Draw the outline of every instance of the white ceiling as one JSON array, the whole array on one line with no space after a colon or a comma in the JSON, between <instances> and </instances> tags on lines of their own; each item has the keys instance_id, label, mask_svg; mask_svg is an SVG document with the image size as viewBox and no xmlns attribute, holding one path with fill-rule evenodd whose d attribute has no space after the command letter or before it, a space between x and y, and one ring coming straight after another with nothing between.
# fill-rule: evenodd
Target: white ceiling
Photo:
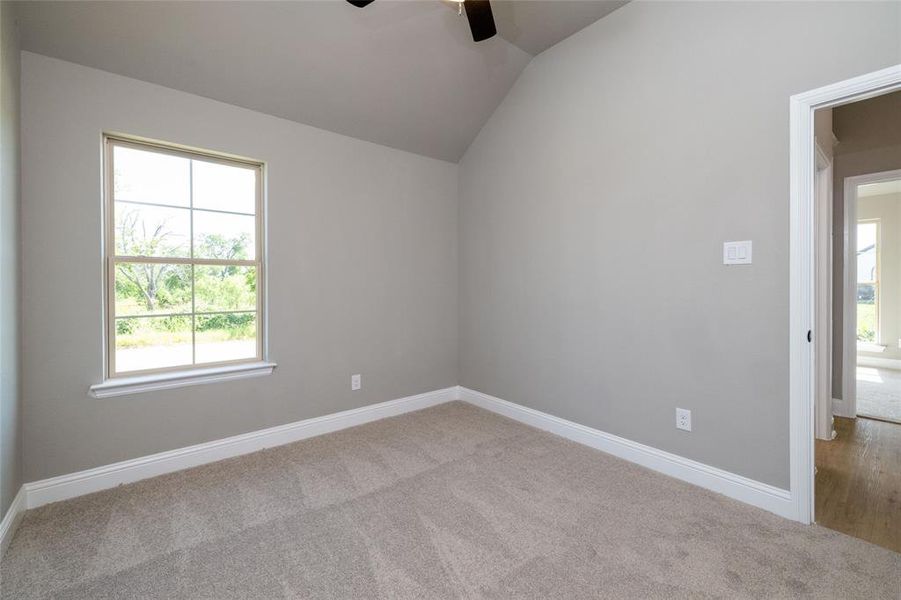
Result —
<instances>
[{"instance_id":1,"label":"white ceiling","mask_svg":"<svg viewBox=\"0 0 901 600\"><path fill-rule=\"evenodd\" d=\"M493 13L495 17L499 35L534 56L573 34L627 3L627 0L501 0L492 0Z\"/></svg>"},{"instance_id":2,"label":"white ceiling","mask_svg":"<svg viewBox=\"0 0 901 600\"><path fill-rule=\"evenodd\" d=\"M18 5L23 49L177 89L407 151L456 162L535 53L545 49L623 4L617 1L525 0L492 2L500 36L477 44L472 41L466 19L457 15L456 4L441 0L379 0L361 10L341 0L294 2L23 2Z\"/></svg>"},{"instance_id":3,"label":"white ceiling","mask_svg":"<svg viewBox=\"0 0 901 600\"><path fill-rule=\"evenodd\" d=\"M858 187L858 197L869 197L894 194L901 194L901 180L892 180L883 182L868 184L863 184Z\"/></svg>"}]
</instances>

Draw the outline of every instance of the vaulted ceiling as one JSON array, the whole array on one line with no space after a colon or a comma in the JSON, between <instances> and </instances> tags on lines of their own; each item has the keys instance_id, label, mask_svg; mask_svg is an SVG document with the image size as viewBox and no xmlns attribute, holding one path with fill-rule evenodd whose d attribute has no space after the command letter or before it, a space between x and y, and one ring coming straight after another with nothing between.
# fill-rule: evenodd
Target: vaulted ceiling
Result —
<instances>
[{"instance_id":1,"label":"vaulted ceiling","mask_svg":"<svg viewBox=\"0 0 901 600\"><path fill-rule=\"evenodd\" d=\"M624 4L608 0L492 0L499 36L477 44L472 41L465 17L458 17L455 3L444 0L379 0L360 10L341 0L293 2L23 2L18 5L23 49L181 90L373 142L456 163L533 56Z\"/></svg>"}]
</instances>

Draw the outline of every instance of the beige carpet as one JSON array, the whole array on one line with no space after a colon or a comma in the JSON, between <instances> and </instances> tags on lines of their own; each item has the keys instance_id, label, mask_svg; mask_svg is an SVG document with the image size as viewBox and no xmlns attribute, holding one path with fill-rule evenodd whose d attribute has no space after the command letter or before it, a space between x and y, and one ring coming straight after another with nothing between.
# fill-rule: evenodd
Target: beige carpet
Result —
<instances>
[{"instance_id":1,"label":"beige carpet","mask_svg":"<svg viewBox=\"0 0 901 600\"><path fill-rule=\"evenodd\" d=\"M901 555L817 526L806 527L461 403L458 402L29 511L9 549L0 571L3 599L58 598L562 598L901 598Z\"/></svg>"},{"instance_id":2,"label":"beige carpet","mask_svg":"<svg viewBox=\"0 0 901 600\"><path fill-rule=\"evenodd\" d=\"M856 379L857 385L857 415L862 416L901 423L901 371L869 367L858 366Z\"/></svg>"}]
</instances>

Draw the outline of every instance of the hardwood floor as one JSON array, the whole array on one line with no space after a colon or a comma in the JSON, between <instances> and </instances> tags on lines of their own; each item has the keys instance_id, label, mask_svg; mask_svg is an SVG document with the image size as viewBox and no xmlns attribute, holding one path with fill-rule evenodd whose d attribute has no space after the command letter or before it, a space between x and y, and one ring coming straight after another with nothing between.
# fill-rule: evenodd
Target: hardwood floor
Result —
<instances>
[{"instance_id":1,"label":"hardwood floor","mask_svg":"<svg viewBox=\"0 0 901 600\"><path fill-rule=\"evenodd\" d=\"M893 550L901 553L901 424L885 422L863 418L853 419L835 418L837 437L831 441L816 440L815 520L819 524Z\"/></svg>"}]
</instances>

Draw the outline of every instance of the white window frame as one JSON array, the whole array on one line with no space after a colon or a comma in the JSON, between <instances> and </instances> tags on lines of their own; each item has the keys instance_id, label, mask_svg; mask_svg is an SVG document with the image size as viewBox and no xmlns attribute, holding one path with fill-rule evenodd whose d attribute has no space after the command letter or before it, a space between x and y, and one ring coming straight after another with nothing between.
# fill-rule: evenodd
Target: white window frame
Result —
<instances>
[{"instance_id":1,"label":"white window frame","mask_svg":"<svg viewBox=\"0 0 901 600\"><path fill-rule=\"evenodd\" d=\"M270 374L276 365L267 361L266 259L264 199L264 186L265 166L263 162L172 144L117 134L103 134L103 211L104 215L103 264L104 279L103 292L104 359L103 382L91 387L90 392L94 397L104 397L246 377ZM252 266L256 268L256 355L251 358L122 372L117 372L115 362L116 323L115 304L115 266L122 262L197 265L223 265ZM255 228L255 254L253 260L238 260L164 257L122 256L116 255L115 236L115 200L113 192L113 151L114 147L124 147L233 166L256 169ZM192 321L192 354L196 352L194 318L199 314L194 309L194 293L192 280L192 303L190 316ZM187 207L191 210L192 256L193 252L193 201Z\"/></svg>"},{"instance_id":2,"label":"white window frame","mask_svg":"<svg viewBox=\"0 0 901 600\"><path fill-rule=\"evenodd\" d=\"M858 228L861 224L874 224L876 229L875 242L875 279L864 281L860 281L858 272L854 289L855 297L855 304L857 304L856 299L857 291L860 284L868 284L874 286L874 316L875 320L874 329L874 342L862 342L858 339L859 329L858 327L859 323L855 318L855 334L854 338L857 342L858 346L870 344L877 346L881 346L881 334L880 336L881 322L880 314L881 308L881 244L881 218L867 218L865 219L858 219L857 224ZM857 251L855 243L855 252Z\"/></svg>"}]
</instances>

